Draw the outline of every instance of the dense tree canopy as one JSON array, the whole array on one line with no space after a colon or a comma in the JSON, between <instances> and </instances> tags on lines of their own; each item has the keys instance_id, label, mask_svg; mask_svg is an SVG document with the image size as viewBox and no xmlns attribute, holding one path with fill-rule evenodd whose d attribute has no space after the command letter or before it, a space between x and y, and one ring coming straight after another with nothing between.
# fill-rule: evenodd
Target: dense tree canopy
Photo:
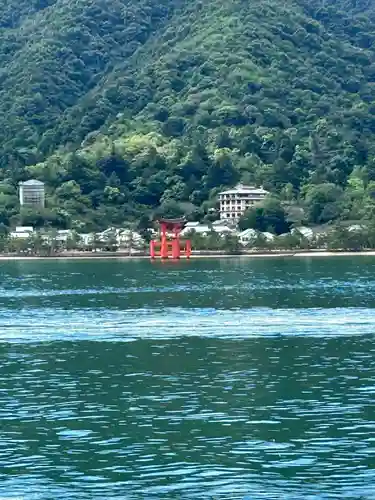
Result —
<instances>
[{"instance_id":1,"label":"dense tree canopy","mask_svg":"<svg viewBox=\"0 0 375 500\"><path fill-rule=\"evenodd\" d=\"M239 228L243 230L251 228L264 232L264 231L278 234L282 234L288 232L290 228L290 224L287 220L286 212L281 205L278 199L269 197L261 205L252 207L244 213L239 222Z\"/></svg>"},{"instance_id":2,"label":"dense tree canopy","mask_svg":"<svg viewBox=\"0 0 375 500\"><path fill-rule=\"evenodd\" d=\"M265 1L217 0L135 0L10 0L0 5L0 223L7 225L33 219L62 227L87 228L117 224L162 210L202 217L215 207L217 191L240 180L264 186L288 203L304 209L306 221L319 224L335 220L368 218L374 215L375 150L373 137L375 130L375 7L371 2L344 0L317 3L310 0ZM43 214L20 214L16 193L17 182L32 177L40 178L47 184L47 208Z\"/></svg>"}]
</instances>

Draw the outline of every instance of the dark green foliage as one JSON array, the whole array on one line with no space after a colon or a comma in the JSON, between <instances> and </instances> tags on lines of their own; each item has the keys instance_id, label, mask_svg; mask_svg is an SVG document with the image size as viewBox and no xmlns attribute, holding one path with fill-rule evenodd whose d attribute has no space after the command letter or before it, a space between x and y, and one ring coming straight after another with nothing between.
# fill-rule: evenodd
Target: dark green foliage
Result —
<instances>
[{"instance_id":1,"label":"dark green foliage","mask_svg":"<svg viewBox=\"0 0 375 500\"><path fill-rule=\"evenodd\" d=\"M269 231L278 234L286 233L290 229L290 225L287 220L285 211L278 200L274 198L270 198L265 200L262 205L251 208L245 212L239 222L239 228L242 230L252 228L262 232Z\"/></svg>"},{"instance_id":2,"label":"dark green foliage","mask_svg":"<svg viewBox=\"0 0 375 500\"><path fill-rule=\"evenodd\" d=\"M309 220L314 223L324 223L338 218L344 209L343 204L344 203L343 196L343 192L341 188L333 184L326 183L320 185L312 186L308 188L305 198L308 212Z\"/></svg>"},{"instance_id":3,"label":"dark green foliage","mask_svg":"<svg viewBox=\"0 0 375 500\"><path fill-rule=\"evenodd\" d=\"M172 200L168 200L161 204L155 212L155 220L164 218L169 219L179 218L184 215L184 211L180 204Z\"/></svg>"},{"instance_id":4,"label":"dark green foliage","mask_svg":"<svg viewBox=\"0 0 375 500\"><path fill-rule=\"evenodd\" d=\"M328 238L328 245L327 245L330 250L342 250L359 251L369 247L369 240L367 231L350 231L344 226L337 225L331 233Z\"/></svg>"},{"instance_id":5,"label":"dark green foliage","mask_svg":"<svg viewBox=\"0 0 375 500\"><path fill-rule=\"evenodd\" d=\"M53 226L59 228L64 229L68 226L70 221L68 219L64 214L60 212L47 209L37 210L26 209L22 209L20 213L19 224L23 226L32 226L36 228L42 227L46 225Z\"/></svg>"},{"instance_id":6,"label":"dark green foliage","mask_svg":"<svg viewBox=\"0 0 375 500\"><path fill-rule=\"evenodd\" d=\"M375 151L373 137L375 130L375 8L372 3L343 0L317 3L310 0L245 2L241 1L155 0L9 0L0 7L0 224L29 219L19 215L16 183L34 176L46 182L48 211L37 222L95 228L152 215L159 205L168 212L173 200L183 212L205 215L205 202L213 203L219 190L240 181L262 185L274 193L293 193L290 202L304 208L310 222L319 223L374 214L374 202L367 185L375 180ZM268 223L277 233L286 230L284 222L279 224L260 214L261 226Z\"/></svg>"},{"instance_id":7,"label":"dark green foliage","mask_svg":"<svg viewBox=\"0 0 375 500\"><path fill-rule=\"evenodd\" d=\"M197 234L193 230L189 236L192 243L193 248L198 251L219 251L228 254L233 254L233 255L242 253L243 248L239 242L237 236L231 234L221 235L212 230L206 235Z\"/></svg>"}]
</instances>

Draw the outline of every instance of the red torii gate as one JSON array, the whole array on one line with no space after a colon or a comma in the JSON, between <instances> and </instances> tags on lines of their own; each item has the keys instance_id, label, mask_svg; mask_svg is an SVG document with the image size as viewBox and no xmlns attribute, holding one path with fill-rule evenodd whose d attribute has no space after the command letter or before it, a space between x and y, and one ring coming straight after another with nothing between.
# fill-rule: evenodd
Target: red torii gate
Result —
<instances>
[{"instance_id":1,"label":"red torii gate","mask_svg":"<svg viewBox=\"0 0 375 500\"><path fill-rule=\"evenodd\" d=\"M191 240L181 241L180 238L180 234L186 223L185 218L180 218L178 219L162 219L158 220L160 227L160 241L154 240L150 241L150 257L154 259L159 256L162 259L166 259L170 258L175 259L179 259L182 255L189 260L191 253Z\"/></svg>"}]
</instances>

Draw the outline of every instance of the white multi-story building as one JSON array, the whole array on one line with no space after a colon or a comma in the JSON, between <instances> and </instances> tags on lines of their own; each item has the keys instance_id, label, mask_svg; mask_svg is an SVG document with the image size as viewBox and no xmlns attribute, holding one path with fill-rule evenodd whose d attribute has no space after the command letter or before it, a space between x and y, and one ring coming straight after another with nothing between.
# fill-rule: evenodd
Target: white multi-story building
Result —
<instances>
[{"instance_id":1,"label":"white multi-story building","mask_svg":"<svg viewBox=\"0 0 375 500\"><path fill-rule=\"evenodd\" d=\"M263 200L269 193L262 188L257 188L253 186L248 186L241 184L239 184L231 189L219 193L220 211L220 219L237 222L246 210L255 204Z\"/></svg>"},{"instance_id":2,"label":"white multi-story building","mask_svg":"<svg viewBox=\"0 0 375 500\"><path fill-rule=\"evenodd\" d=\"M28 206L32 207L43 208L45 204L45 190L44 183L40 181L32 179L24 182L19 182L19 198L21 206Z\"/></svg>"}]
</instances>

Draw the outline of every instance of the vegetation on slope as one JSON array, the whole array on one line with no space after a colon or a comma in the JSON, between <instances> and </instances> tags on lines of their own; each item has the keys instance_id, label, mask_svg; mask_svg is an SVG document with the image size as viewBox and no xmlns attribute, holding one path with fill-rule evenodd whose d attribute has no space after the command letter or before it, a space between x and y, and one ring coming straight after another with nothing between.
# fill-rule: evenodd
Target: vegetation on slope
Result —
<instances>
[{"instance_id":1,"label":"vegetation on slope","mask_svg":"<svg viewBox=\"0 0 375 500\"><path fill-rule=\"evenodd\" d=\"M348 1L316 3L309 0L266 1L216 0L168 0L161 5L155 0L55 0L14 3L13 9L0 6L0 142L1 154L0 219L6 226L18 220L29 223L92 228L138 219L157 210L167 214L189 213L191 218L209 217L209 209L215 206L217 191L240 180L262 185L279 196L290 213L295 205L304 209L299 218L317 224L339 219L373 218L375 194L375 154L373 136L375 129L375 61L374 42L375 10L371 3ZM48 183L48 207L43 213L17 212L16 182L34 176Z\"/></svg>"}]
</instances>

